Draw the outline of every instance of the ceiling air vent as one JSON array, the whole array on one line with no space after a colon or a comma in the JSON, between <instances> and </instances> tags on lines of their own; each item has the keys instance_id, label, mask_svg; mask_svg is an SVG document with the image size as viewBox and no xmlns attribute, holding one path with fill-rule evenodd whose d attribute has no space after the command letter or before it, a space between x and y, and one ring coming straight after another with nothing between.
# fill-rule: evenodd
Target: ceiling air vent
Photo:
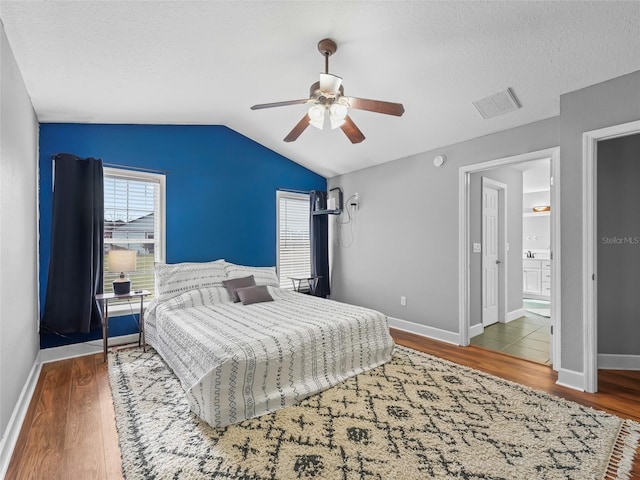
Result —
<instances>
[{"instance_id":1,"label":"ceiling air vent","mask_svg":"<svg viewBox=\"0 0 640 480\"><path fill-rule=\"evenodd\" d=\"M505 90L473 102L473 104L482 116L486 119L516 110L521 107L514 93L509 88Z\"/></svg>"}]
</instances>

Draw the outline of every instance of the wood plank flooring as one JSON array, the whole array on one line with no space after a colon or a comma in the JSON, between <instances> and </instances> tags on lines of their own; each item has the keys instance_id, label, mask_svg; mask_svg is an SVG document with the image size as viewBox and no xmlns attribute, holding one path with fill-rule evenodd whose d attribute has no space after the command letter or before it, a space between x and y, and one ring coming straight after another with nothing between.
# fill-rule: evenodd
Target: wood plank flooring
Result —
<instances>
[{"instance_id":1,"label":"wood plank flooring","mask_svg":"<svg viewBox=\"0 0 640 480\"><path fill-rule=\"evenodd\" d=\"M106 364L102 362L102 353L43 365L41 373L9 466L6 479L64 480L75 479L117 480L122 479L120 454ZM473 346L462 348L393 329L391 333L397 343L412 348L545 391L549 393L623 417L640 421L640 372L620 371L599 371L599 393L587 394L556 385L557 374L547 366ZM640 480L640 451L634 463L632 480Z\"/></svg>"},{"instance_id":2,"label":"wood plank flooring","mask_svg":"<svg viewBox=\"0 0 640 480\"><path fill-rule=\"evenodd\" d=\"M102 353L44 364L27 413L6 475L5 479L56 480L88 480L92 479L115 480L122 479L120 453L106 363L102 362Z\"/></svg>"}]
</instances>

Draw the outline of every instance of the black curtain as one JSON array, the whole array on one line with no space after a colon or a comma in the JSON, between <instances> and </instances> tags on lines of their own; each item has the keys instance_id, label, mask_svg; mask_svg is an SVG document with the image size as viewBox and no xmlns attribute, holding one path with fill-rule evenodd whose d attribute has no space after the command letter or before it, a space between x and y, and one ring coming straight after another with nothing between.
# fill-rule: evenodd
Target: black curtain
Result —
<instances>
[{"instance_id":1,"label":"black curtain","mask_svg":"<svg viewBox=\"0 0 640 480\"><path fill-rule=\"evenodd\" d=\"M316 287L315 295L323 298L330 294L329 277L328 229L328 214L317 215L313 215L313 211L326 209L326 192L314 190L310 192L310 231L311 257L311 276L321 276Z\"/></svg>"},{"instance_id":2,"label":"black curtain","mask_svg":"<svg viewBox=\"0 0 640 480\"><path fill-rule=\"evenodd\" d=\"M51 245L46 296L41 324L44 328L59 333L87 333L91 330L101 326L99 306L95 300L95 295L103 292L104 204L103 168L101 160L92 158L83 159L71 154L61 153L52 157L55 161Z\"/></svg>"}]
</instances>

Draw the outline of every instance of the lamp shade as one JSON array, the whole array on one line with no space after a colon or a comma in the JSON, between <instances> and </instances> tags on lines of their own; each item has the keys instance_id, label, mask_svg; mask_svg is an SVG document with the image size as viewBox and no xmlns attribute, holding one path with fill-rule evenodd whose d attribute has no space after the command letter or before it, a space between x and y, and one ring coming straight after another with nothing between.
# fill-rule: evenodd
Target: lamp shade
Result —
<instances>
[{"instance_id":1,"label":"lamp shade","mask_svg":"<svg viewBox=\"0 0 640 480\"><path fill-rule=\"evenodd\" d=\"M109 272L132 272L136 270L136 251L132 250L110 250L108 254L109 266Z\"/></svg>"},{"instance_id":2,"label":"lamp shade","mask_svg":"<svg viewBox=\"0 0 640 480\"><path fill-rule=\"evenodd\" d=\"M332 74L324 73L320 73L320 88L321 92L327 94L331 95L335 95L338 91L340 87L342 82L342 78Z\"/></svg>"},{"instance_id":3,"label":"lamp shade","mask_svg":"<svg viewBox=\"0 0 640 480\"><path fill-rule=\"evenodd\" d=\"M326 109L323 105L313 104L308 108L309 123L313 126L321 130L323 129L324 121L325 117Z\"/></svg>"},{"instance_id":4,"label":"lamp shade","mask_svg":"<svg viewBox=\"0 0 640 480\"><path fill-rule=\"evenodd\" d=\"M330 107L329 112L330 110L330 116L331 128L333 129L337 128L341 126L345 123L345 119L347 115L348 111L347 107L345 105L337 103L333 103Z\"/></svg>"}]
</instances>

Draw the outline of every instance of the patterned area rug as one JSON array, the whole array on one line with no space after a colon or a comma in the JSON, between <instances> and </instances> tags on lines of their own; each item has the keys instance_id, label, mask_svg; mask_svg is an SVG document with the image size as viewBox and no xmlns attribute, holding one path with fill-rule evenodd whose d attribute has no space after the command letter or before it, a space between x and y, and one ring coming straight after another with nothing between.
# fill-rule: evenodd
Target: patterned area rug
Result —
<instances>
[{"instance_id":1,"label":"patterned area rug","mask_svg":"<svg viewBox=\"0 0 640 480\"><path fill-rule=\"evenodd\" d=\"M578 479L625 478L640 439L640 425L403 347L397 347L392 361L283 410L225 428L213 429L191 413L178 380L153 350L143 353L140 348L109 354L109 371L125 479L197 479L210 478L256 480L293 479Z\"/></svg>"}]
</instances>

